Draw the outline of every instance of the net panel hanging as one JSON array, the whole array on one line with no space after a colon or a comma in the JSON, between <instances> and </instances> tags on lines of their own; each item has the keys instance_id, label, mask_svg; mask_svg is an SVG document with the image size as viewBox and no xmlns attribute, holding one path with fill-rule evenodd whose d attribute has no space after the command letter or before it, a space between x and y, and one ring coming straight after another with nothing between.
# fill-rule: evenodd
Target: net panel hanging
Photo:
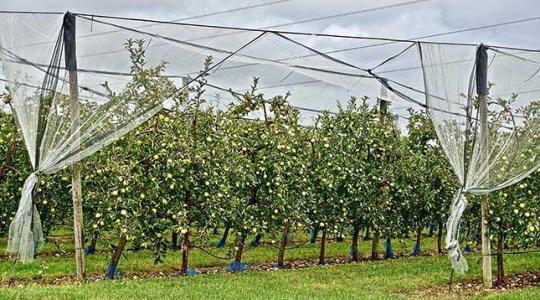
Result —
<instances>
[{"instance_id":1,"label":"net panel hanging","mask_svg":"<svg viewBox=\"0 0 540 300\"><path fill-rule=\"evenodd\" d=\"M522 179L538 166L539 137L536 108L540 81L537 77L539 52L485 46L488 62L489 99L487 113L487 140L480 136L476 84L477 46L309 34L220 27L79 14L69 15L75 23L76 69L71 70L78 78L78 98L81 109L79 122L74 122L70 100L70 72L65 60L65 16L61 14L2 13L0 21L0 49L5 78L10 87L21 130L35 171L26 181L17 213L11 226L8 251L22 261L31 261L42 237L38 211L33 206L35 185L39 176L53 173L85 158L147 120L178 96L178 87L183 88L198 78L207 58L211 56L213 61L208 74L207 97L210 103L224 109L234 100L230 93L242 93L249 89L254 77L259 78L259 90L267 99L290 92L290 103L301 108L304 123L310 124L321 110L336 111L338 103L346 101L351 97L368 97L374 102L383 89L389 91L393 113L406 117L406 108L428 109L443 147L462 185L454 200L448 226L447 246L456 271L466 271L466 263L457 244L459 221L466 203L464 193L484 193L505 187ZM145 53L145 67L158 66L152 74L139 74L125 48L128 40L142 40ZM147 76L153 88L161 91L159 98L140 85L135 87L139 93L133 94L134 76Z\"/></svg>"},{"instance_id":2,"label":"net panel hanging","mask_svg":"<svg viewBox=\"0 0 540 300\"><path fill-rule=\"evenodd\" d=\"M477 47L447 46L420 44L424 75L428 109L439 139L462 186L453 199L450 215L447 224L448 230L446 242L454 269L460 273L469 269L458 245L458 232L460 219L467 204L465 194L468 192L479 195L498 190L518 182L539 167L540 135L539 128L540 80L537 76L540 69L540 52L536 51L519 50L481 45ZM479 95L485 95L486 105L482 106Z\"/></svg>"}]
</instances>

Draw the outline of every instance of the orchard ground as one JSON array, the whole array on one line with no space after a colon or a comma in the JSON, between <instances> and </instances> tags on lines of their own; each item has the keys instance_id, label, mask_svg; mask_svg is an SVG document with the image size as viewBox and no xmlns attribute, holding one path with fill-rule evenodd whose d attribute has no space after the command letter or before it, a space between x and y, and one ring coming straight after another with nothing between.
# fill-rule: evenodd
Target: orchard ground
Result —
<instances>
[{"instance_id":1,"label":"orchard ground","mask_svg":"<svg viewBox=\"0 0 540 300\"><path fill-rule=\"evenodd\" d=\"M2 278L0 290L0 299L99 299L184 298L191 299L202 298L239 299L250 298L263 299L308 298L340 299L349 298L479 298L530 299L540 298L540 286L524 287L518 286L503 290L482 291L478 279L480 275L479 254L475 252L467 255L471 270L464 276L454 276L454 287L448 292L450 268L446 255L435 255L436 243L435 238L426 238L423 243L424 256L374 261L335 264L336 260L344 262L350 246L349 239L342 242L330 241L327 247L328 265L318 267L314 264L319 253L319 244L298 244L287 251L286 257L295 269L259 271L260 267L275 262L278 249L267 243L245 252L244 262L253 267L253 271L233 274L225 271L228 261L210 256L195 248L190 254L192 267L212 274L184 277L174 275L179 268L181 257L180 252L168 252L162 264L152 264L152 252L144 250L127 252L119 264L124 278L113 281L101 280L110 257L111 244L115 243L115 239L102 239L98 245L97 254L87 256L87 263L89 282L83 285L73 283L74 268L72 251L73 245L67 232L62 232L62 236L55 239L57 244L49 242L44 245L37 260L27 265L17 265L13 274L13 261L4 257L0 259L0 274ZM523 274L530 274L540 269L540 253L532 253L505 256L509 280ZM410 253L414 244L412 240L396 241L394 247L397 255ZM220 237L216 234L216 239L203 248L218 256L227 256L229 249L213 249L212 245ZM371 241L362 241L360 249L365 258L370 251ZM308 235L300 233L293 236L294 241L308 240ZM0 248L5 248L5 240L1 240Z\"/></svg>"}]
</instances>

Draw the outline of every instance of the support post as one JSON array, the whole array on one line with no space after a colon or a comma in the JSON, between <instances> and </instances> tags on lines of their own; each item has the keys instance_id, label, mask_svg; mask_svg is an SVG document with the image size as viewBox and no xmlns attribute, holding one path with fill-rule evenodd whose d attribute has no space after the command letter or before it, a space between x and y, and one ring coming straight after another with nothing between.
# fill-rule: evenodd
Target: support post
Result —
<instances>
[{"instance_id":1,"label":"support post","mask_svg":"<svg viewBox=\"0 0 540 300\"><path fill-rule=\"evenodd\" d=\"M381 87L381 97L379 97L379 122L383 125L386 121L388 111L389 101L387 101L387 89L383 84ZM379 256L378 249L379 251L380 229L380 224L374 227L374 234L371 247L371 256L372 260L378 260ZM382 159L380 162L380 168L383 169L384 167ZM382 199L382 194L381 197Z\"/></svg>"},{"instance_id":2,"label":"support post","mask_svg":"<svg viewBox=\"0 0 540 300\"><path fill-rule=\"evenodd\" d=\"M501 225L499 228L497 246L497 280L496 282L499 287L503 282L504 280L504 262L503 258L504 244L504 234L503 230Z\"/></svg>"},{"instance_id":3,"label":"support post","mask_svg":"<svg viewBox=\"0 0 540 300\"><path fill-rule=\"evenodd\" d=\"M387 88L383 85L381 85L380 97L378 98L379 102L379 109L380 119L381 123L384 122L384 118L385 118L388 112L389 101L387 100L388 98L388 93Z\"/></svg>"},{"instance_id":4,"label":"support post","mask_svg":"<svg viewBox=\"0 0 540 300\"><path fill-rule=\"evenodd\" d=\"M69 75L70 97L71 133L73 136L72 141L79 143L80 109L79 102L76 51L76 22L75 15L68 12L64 15L63 34L65 54L65 64ZM75 253L76 273L77 279L82 282L85 280L85 265L83 245L83 224L82 201L81 172L79 163L72 164L72 196L73 208Z\"/></svg>"},{"instance_id":5,"label":"support post","mask_svg":"<svg viewBox=\"0 0 540 300\"><path fill-rule=\"evenodd\" d=\"M182 86L183 86L186 93L186 97L185 101L187 102L189 99L189 86L190 78L188 77L182 77Z\"/></svg>"},{"instance_id":6,"label":"support post","mask_svg":"<svg viewBox=\"0 0 540 300\"><path fill-rule=\"evenodd\" d=\"M488 89L487 71L488 65L488 58L487 49L483 44L478 47L476 58L476 86L478 99L479 119L479 141L480 159L482 165L487 165L488 155L488 134L487 121L488 107L487 103ZM493 282L492 278L491 257L491 245L489 235L489 229L487 224L488 212L488 200L487 196L482 196L481 205L481 222L482 250L483 262L482 266L483 276L483 282L484 288L492 288Z\"/></svg>"}]
</instances>

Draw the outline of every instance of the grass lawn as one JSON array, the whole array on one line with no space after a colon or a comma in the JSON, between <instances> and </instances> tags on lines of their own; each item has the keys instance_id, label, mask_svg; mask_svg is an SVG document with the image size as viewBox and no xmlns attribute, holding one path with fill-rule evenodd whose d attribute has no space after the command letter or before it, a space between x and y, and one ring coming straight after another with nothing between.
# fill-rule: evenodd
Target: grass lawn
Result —
<instances>
[{"instance_id":1,"label":"grass lawn","mask_svg":"<svg viewBox=\"0 0 540 300\"><path fill-rule=\"evenodd\" d=\"M189 277L179 277L155 279L130 279L92 282L82 285L47 286L31 284L18 287L0 289L0 299L185 299L215 298L222 299L283 299L296 298L311 299L315 298L324 299L377 298L391 299L418 298L423 289L439 284L441 290L447 290L450 268L447 256L425 256L419 257L350 264L311 267L297 270L283 270L262 272L256 271L238 274L222 273ZM28 282L34 278L53 278L74 273L71 255L57 257L41 257L31 264L17 266L16 272L12 274L12 262L6 259L0 259L0 275L4 278L16 278L20 281ZM169 253L162 264L154 265L149 251L127 252L128 260L122 259L120 267L124 272L153 272L178 268L180 263L180 252ZM540 253L510 255L506 257L507 274L540 269ZM262 246L247 252L244 261L249 264L255 264L276 261L277 249L267 246ZM533 299L540 298L540 287L487 294L486 298L519 299ZM212 258L199 251L193 250L191 258L192 267L217 266L225 266L228 262ZM88 256L87 265L90 274L102 275L110 255L106 254ZM287 259L318 257L318 245L307 245L287 251ZM466 276L455 276L455 282L480 277L480 266L477 262L479 258L478 254L469 254L468 259L471 270ZM328 257L343 256L348 253L348 243L339 243L333 242L328 245ZM405 248L401 248L398 242L394 245L396 252L412 249L412 241L405 241ZM424 249L431 250L435 248L435 239L426 239ZM368 253L369 242L362 242L362 253ZM436 297L438 298L456 298L456 293ZM62 243L62 248L68 249L70 242ZM226 250L221 250L220 254L225 255Z\"/></svg>"},{"instance_id":2,"label":"grass lawn","mask_svg":"<svg viewBox=\"0 0 540 300\"><path fill-rule=\"evenodd\" d=\"M10 277L29 280L33 278L52 278L74 273L73 254L70 252L64 255L40 257L30 264L16 264L16 273L13 273L13 261L8 259L0 259L0 275L4 278ZM122 272L156 272L175 268L179 269L181 264L181 251L169 252L160 264L153 264L152 251L148 250L136 251L138 252L125 251L126 257L120 260L119 267ZM273 262L277 260L278 249L267 244L247 250L243 256L243 261L249 265ZM192 249L189 256L190 266L194 268L205 267L226 266L230 260L222 260L208 255L197 249ZM301 259L315 259L319 257L319 243L315 244L306 244L299 247L294 246L287 250L285 256L286 260ZM87 266L87 272L91 275L103 275L110 259L111 255L106 253L102 253L94 255L89 255L86 260ZM349 254L350 241L340 242L329 241L326 248L326 257L344 257ZM393 248L396 253L411 253L415 242L411 240L404 240L403 242L393 241ZM229 248L216 249L212 247L221 236L217 235L206 245L211 253L223 257L228 255ZM432 238L427 238L423 241L422 249L428 251L436 251L436 240ZM360 252L366 256L371 252L371 241L360 241ZM100 240L96 250L111 250L110 244L117 242L113 240ZM58 243L62 249L68 251L73 249L73 241L63 241ZM57 249L52 243L45 243L40 252L53 252ZM298 233L292 236L292 240L309 240L309 235ZM5 240L0 242L0 253L4 253ZM383 240L379 245L379 252L384 253ZM263 238L267 243L271 238ZM234 239L231 234L229 243ZM252 236L246 240L251 241Z\"/></svg>"}]
</instances>

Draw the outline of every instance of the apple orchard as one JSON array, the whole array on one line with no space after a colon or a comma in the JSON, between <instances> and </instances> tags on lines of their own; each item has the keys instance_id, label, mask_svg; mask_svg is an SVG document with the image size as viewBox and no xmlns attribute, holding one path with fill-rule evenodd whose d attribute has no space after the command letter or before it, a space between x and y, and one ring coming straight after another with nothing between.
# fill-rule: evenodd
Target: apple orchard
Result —
<instances>
[{"instance_id":1,"label":"apple orchard","mask_svg":"<svg viewBox=\"0 0 540 300\"><path fill-rule=\"evenodd\" d=\"M295 232L309 232L320 237L320 262L324 263L325 243L330 239L344 239L351 244L349 256L352 261L360 260L359 246L366 231L371 236L372 258L378 258L377 245L386 241L388 246L410 237L416 240L415 252L419 255L426 226L435 229L439 254L444 252L443 234L451 200L459 184L439 144L432 124L425 112L411 110L406 128L398 128L377 102L367 98L346 100L336 113L324 112L307 127L301 123L299 109L289 104L288 94L268 99L258 91L258 79L254 78L250 90L242 94L232 93L235 101L225 108L213 106L205 100L205 76L191 85L188 94L160 74L167 65L146 66L142 41L129 41L126 46L132 59L133 80L126 89L113 97L133 97L143 85L146 90L142 98L164 99L173 97L173 105L83 162L84 235L87 246L93 247L100 238L110 238L116 247L110 261L114 269L127 244L134 250L145 249L153 251L153 263L158 263L167 255L182 255L182 274L189 272L189 250L208 242L217 227L230 233L225 246L230 248L231 267L242 268L242 255L254 237L279 247L278 264L283 266L290 235ZM492 241L502 255L503 249L538 246L540 173L535 172L518 184L490 194L489 224ZM0 232L5 237L17 208L21 188L31 169L23 141L17 129L15 116L8 109L0 112ZM72 219L70 170L41 177L36 202L46 236ZM464 240L473 250L480 242L480 219L477 213L470 213L461 226ZM481 203L473 196L467 210L477 212ZM7 90L2 98L8 108L12 104ZM210 57L203 67L207 69L213 64ZM182 248L181 254L170 250ZM250 118L258 113L259 119Z\"/></svg>"}]
</instances>

